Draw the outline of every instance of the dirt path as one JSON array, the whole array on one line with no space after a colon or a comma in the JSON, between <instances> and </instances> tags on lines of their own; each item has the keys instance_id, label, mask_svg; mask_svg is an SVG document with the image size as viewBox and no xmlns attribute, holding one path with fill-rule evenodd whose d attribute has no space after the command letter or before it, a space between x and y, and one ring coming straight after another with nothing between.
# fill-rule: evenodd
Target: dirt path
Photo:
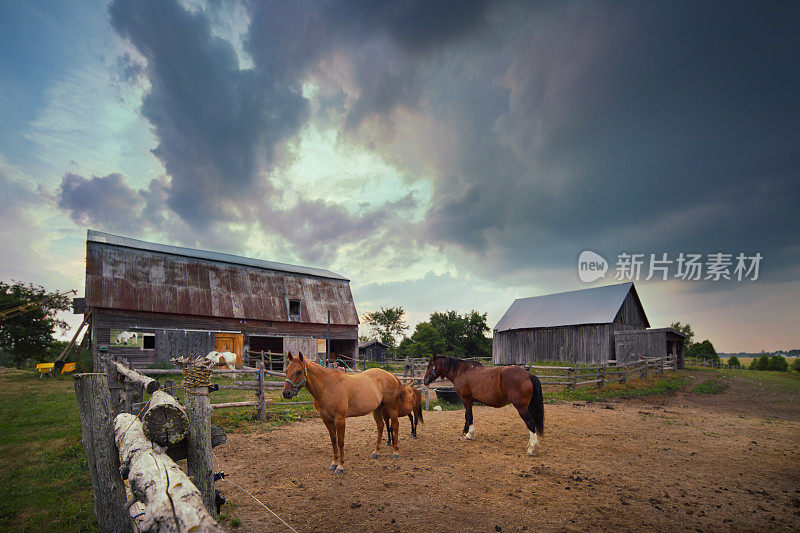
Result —
<instances>
[{"instance_id":1,"label":"dirt path","mask_svg":"<svg viewBox=\"0 0 800 533\"><path fill-rule=\"evenodd\" d=\"M463 411L427 412L417 440L409 439L407 422L401 426L401 459L391 460L387 449L378 460L370 460L375 430L371 416L347 420L346 475L335 478L327 468L331 459L327 431L318 419L259 434L230 435L228 443L215 451L223 469L234 482L248 489L299 531L498 531L624 530L800 530L800 403L797 396L767 393L751 380L728 379L729 388L717 395L698 395L686 392L659 398L590 404L566 403L546 406L546 430L538 456L526 457L527 431L513 409L475 408L477 441L462 441ZM238 506L235 513L243 522L236 531L280 530L278 522L244 494L222 482L217 487ZM690 375L694 383L714 375L701 372Z\"/></svg>"}]
</instances>

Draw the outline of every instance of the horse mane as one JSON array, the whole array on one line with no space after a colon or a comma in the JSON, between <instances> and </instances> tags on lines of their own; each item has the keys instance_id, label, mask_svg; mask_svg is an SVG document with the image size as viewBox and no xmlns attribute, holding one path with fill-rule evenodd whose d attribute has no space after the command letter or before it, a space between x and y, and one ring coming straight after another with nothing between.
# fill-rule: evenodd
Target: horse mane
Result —
<instances>
[{"instance_id":1,"label":"horse mane","mask_svg":"<svg viewBox=\"0 0 800 533\"><path fill-rule=\"evenodd\" d=\"M468 367L483 367L484 365L477 361L469 361L453 357L441 356L436 357L444 359L445 369L444 367L445 374L452 370L457 371L459 367L463 364Z\"/></svg>"}]
</instances>

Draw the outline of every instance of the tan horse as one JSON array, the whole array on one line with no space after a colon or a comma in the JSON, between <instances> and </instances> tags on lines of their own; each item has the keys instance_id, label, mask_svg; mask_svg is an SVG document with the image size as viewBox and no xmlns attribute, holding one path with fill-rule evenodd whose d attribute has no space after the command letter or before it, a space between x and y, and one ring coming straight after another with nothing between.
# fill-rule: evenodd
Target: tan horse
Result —
<instances>
[{"instance_id":1,"label":"tan horse","mask_svg":"<svg viewBox=\"0 0 800 533\"><path fill-rule=\"evenodd\" d=\"M398 419L407 415L411 424L411 434L413 439L416 439L416 431L419 421L424 423L421 403L421 392L412 386L405 386L403 399L401 401L398 408ZM393 427L389 421L388 416L384 413L384 421L388 427L387 436L387 446L392 445L394 432Z\"/></svg>"},{"instance_id":2,"label":"tan horse","mask_svg":"<svg viewBox=\"0 0 800 533\"><path fill-rule=\"evenodd\" d=\"M381 369L373 368L357 374L347 374L338 370L329 369L308 360L300 352L296 358L289 353L289 363L286 370L286 379L282 394L286 399L295 396L304 385L314 399L314 404L329 432L333 451L334 459L330 467L337 474L343 473L344 453L345 419L349 417L363 416L372 413L375 420L378 432L375 450L371 457L378 458L384 425L383 416L384 411L391 420L394 431L393 458L399 458L399 448L397 443L398 429L398 407L403 395L403 386L394 375Z\"/></svg>"}]
</instances>

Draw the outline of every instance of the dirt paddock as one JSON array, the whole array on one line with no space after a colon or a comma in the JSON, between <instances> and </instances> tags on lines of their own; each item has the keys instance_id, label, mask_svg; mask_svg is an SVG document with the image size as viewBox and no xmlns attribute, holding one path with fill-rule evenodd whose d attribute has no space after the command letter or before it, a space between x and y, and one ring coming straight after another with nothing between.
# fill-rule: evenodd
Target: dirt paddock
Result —
<instances>
[{"instance_id":1,"label":"dirt paddock","mask_svg":"<svg viewBox=\"0 0 800 533\"><path fill-rule=\"evenodd\" d=\"M326 428L316 419L262 433L230 435L228 443L214 450L221 467L231 480L250 491L299 531L447 531L682 530L800 530L800 403L797 396L779 394L750 380L727 378L728 388L718 395L701 395L685 392L650 399L545 405L545 434L537 457L525 456L528 432L513 408L475 408L476 441L462 441L463 411L427 412L417 440L410 440L408 420L401 424L401 459L393 460L385 446L379 459L369 459L376 430L371 416L347 420L345 475L336 478L328 469L332 456ZM218 487L237 507L234 513L243 523L236 531L282 530L282 526L265 510L231 485L219 482ZM706 372L690 374L690 384L711 376Z\"/></svg>"}]
</instances>

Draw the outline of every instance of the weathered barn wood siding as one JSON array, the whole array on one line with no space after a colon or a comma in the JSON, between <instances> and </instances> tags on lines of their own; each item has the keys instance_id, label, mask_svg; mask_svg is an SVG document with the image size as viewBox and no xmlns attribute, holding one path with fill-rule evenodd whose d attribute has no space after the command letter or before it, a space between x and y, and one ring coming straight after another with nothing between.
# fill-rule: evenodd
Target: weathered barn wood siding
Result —
<instances>
[{"instance_id":1,"label":"weathered barn wood siding","mask_svg":"<svg viewBox=\"0 0 800 533\"><path fill-rule=\"evenodd\" d=\"M628 329L639 329L648 327L650 326L634 288L632 287L622 304L614 320L615 330Z\"/></svg>"},{"instance_id":2,"label":"weathered barn wood siding","mask_svg":"<svg viewBox=\"0 0 800 533\"><path fill-rule=\"evenodd\" d=\"M305 356L313 358L316 358L317 354L317 339L312 337L286 337L284 340L284 347L285 353L291 352L295 356L301 353Z\"/></svg>"},{"instance_id":3,"label":"weathered barn wood siding","mask_svg":"<svg viewBox=\"0 0 800 533\"><path fill-rule=\"evenodd\" d=\"M359 322L348 280L318 277L161 253L87 241L86 302L88 307L164 313L221 317L250 320L289 322L288 299L296 299L301 301L301 323L327 323L329 310L332 324L356 326Z\"/></svg>"},{"instance_id":4,"label":"weathered barn wood siding","mask_svg":"<svg viewBox=\"0 0 800 533\"><path fill-rule=\"evenodd\" d=\"M306 324L295 322L273 322L179 315L116 310L96 309L95 339L98 346L109 346L107 353L127 359L139 367L154 363L168 362L173 356L203 355L214 349L214 332L240 332L249 335L260 335L283 337L283 353L301 351L307 355L316 356L316 339L325 339L328 333L327 324ZM155 349L151 350L129 347L110 347L110 329L129 330L155 334ZM357 344L358 329L352 326L330 325L330 339L352 341L353 353Z\"/></svg>"},{"instance_id":5,"label":"weathered barn wood siding","mask_svg":"<svg viewBox=\"0 0 800 533\"><path fill-rule=\"evenodd\" d=\"M618 331L614 333L615 349L619 363L635 360L640 356L651 357L664 357L670 354L677 356L677 368L683 368L684 350L684 338L672 332L670 328L664 329L628 331Z\"/></svg>"},{"instance_id":6,"label":"weathered barn wood siding","mask_svg":"<svg viewBox=\"0 0 800 533\"><path fill-rule=\"evenodd\" d=\"M663 357L666 353L666 341L664 333L657 331L653 332L617 331L614 335L616 353L618 362L623 363L635 360L640 356L655 357Z\"/></svg>"},{"instance_id":7,"label":"weathered barn wood siding","mask_svg":"<svg viewBox=\"0 0 800 533\"><path fill-rule=\"evenodd\" d=\"M609 341L611 326L607 324L594 324L592 325L568 326L505 331L495 333L493 341L493 361L502 364L522 364L537 361L563 361L585 363L603 362L609 358L610 345Z\"/></svg>"}]
</instances>

